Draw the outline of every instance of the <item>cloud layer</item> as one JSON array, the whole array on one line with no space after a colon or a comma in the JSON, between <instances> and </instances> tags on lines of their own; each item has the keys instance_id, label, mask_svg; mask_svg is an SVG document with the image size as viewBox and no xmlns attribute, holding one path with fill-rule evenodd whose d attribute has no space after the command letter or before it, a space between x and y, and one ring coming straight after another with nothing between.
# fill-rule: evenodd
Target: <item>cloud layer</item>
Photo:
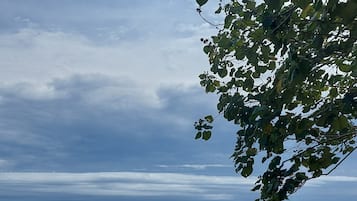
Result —
<instances>
[{"instance_id":1,"label":"cloud layer","mask_svg":"<svg viewBox=\"0 0 357 201\"><path fill-rule=\"evenodd\" d=\"M185 197L194 198L198 200L232 200L238 192L246 192L254 182L254 179L245 179L236 177L222 176L192 175L188 174L166 173L130 172L107 172L105 173L0 173L1 195L6 195L14 189L24 195L47 193L58 193L70 195L114 196L121 197L125 196L144 197Z\"/></svg>"},{"instance_id":2,"label":"cloud layer","mask_svg":"<svg viewBox=\"0 0 357 201\"><path fill-rule=\"evenodd\" d=\"M215 176L191 174L173 173L131 172L99 172L95 173L0 173L0 183L2 187L0 191L1 196L12 195L16 188L17 196L25 196L44 195L39 199L45 199L49 195L55 195L60 194L66 198L75 198L82 196L105 196L101 198L115 197L119 199L126 197L130 200L136 197L154 198L159 200L163 199L208 200L232 200L241 199L243 200L252 199L258 195L249 191L257 178L251 178L247 179L234 176ZM307 184L302 193L298 193L291 198L295 201L300 196L313 196L305 200L314 200L313 197L318 195L330 199L326 195L338 196L343 192L345 196L354 196L357 194L352 189L357 186L357 177L326 176L312 181L313 185ZM332 192L310 193L319 188L330 189L336 182L343 186L338 186L339 191Z\"/></svg>"}]
</instances>

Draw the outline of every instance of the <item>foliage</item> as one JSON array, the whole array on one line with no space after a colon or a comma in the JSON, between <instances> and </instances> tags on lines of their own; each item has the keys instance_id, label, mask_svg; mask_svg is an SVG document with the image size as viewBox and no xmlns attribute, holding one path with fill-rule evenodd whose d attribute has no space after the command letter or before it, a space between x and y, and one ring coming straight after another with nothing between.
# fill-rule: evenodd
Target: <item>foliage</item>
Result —
<instances>
[{"instance_id":1,"label":"foliage","mask_svg":"<svg viewBox=\"0 0 357 201\"><path fill-rule=\"evenodd\" d=\"M220 0L216 14L224 16L224 23L217 34L208 39L202 39L204 44L203 51L207 54L211 68L199 76L201 85L205 88L206 92L217 93L219 97L217 108L225 119L238 125L237 140L233 155L236 171L245 177L251 176L257 159L267 166L266 171L260 176L253 190L260 190L260 200L278 201L286 199L310 179L329 174L356 149L357 83L357 42L357 2L353 0L342 2L338 0L266 0L260 4L253 1L244 0L241 2L234 0L224 3ZM209 115L194 124L197 130L196 139L208 140L211 136L213 117ZM202 14L201 6L206 4L208 0L195 0L199 5L198 12Z\"/></svg>"}]
</instances>

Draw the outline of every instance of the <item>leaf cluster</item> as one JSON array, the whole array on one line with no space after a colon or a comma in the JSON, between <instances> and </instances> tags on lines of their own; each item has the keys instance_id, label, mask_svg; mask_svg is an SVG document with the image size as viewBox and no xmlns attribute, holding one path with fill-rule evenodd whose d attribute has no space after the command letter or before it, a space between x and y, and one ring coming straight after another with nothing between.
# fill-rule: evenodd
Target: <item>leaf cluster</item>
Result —
<instances>
[{"instance_id":1,"label":"leaf cluster","mask_svg":"<svg viewBox=\"0 0 357 201\"><path fill-rule=\"evenodd\" d=\"M253 190L261 190L261 196L258 200L280 201L286 199L304 184L307 180L328 174L356 149L357 85L356 79L357 75L357 2L353 0L342 2L335 0L266 0L261 4L248 0L239 1L233 0L223 6L221 2L216 13L225 15L224 24L215 35L208 39L203 40L204 44L203 51L207 54L211 70L200 75L201 84L207 92L219 94L217 109L226 120L238 125L236 146L232 155L237 172L246 177L252 174L256 160L261 159L261 163L267 163L267 169L259 178ZM210 139L213 118L206 118L195 123L197 131L196 139ZM208 1L196 0L201 8Z\"/></svg>"}]
</instances>

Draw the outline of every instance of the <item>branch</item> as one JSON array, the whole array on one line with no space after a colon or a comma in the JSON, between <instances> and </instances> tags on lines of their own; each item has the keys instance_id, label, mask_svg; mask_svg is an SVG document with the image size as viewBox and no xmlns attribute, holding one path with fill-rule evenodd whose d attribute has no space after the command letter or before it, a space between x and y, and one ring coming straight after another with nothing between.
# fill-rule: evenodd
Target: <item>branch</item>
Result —
<instances>
[{"instance_id":1,"label":"branch","mask_svg":"<svg viewBox=\"0 0 357 201\"><path fill-rule=\"evenodd\" d=\"M347 154L342 160L337 163L335 167L334 167L328 172L324 174L321 174L325 176L326 176L330 174L332 172L341 164L342 164L342 162L350 156L357 148L357 147L356 147L352 149L352 151Z\"/></svg>"},{"instance_id":2,"label":"branch","mask_svg":"<svg viewBox=\"0 0 357 201\"><path fill-rule=\"evenodd\" d=\"M286 17L283 19L281 23L272 30L272 33L274 33L284 24L289 20L293 12L293 11L298 7L294 6L292 7L283 13L281 14L284 15L287 13L288 13Z\"/></svg>"},{"instance_id":3,"label":"branch","mask_svg":"<svg viewBox=\"0 0 357 201\"><path fill-rule=\"evenodd\" d=\"M223 26L225 24L215 24L205 18L202 14L202 10L199 8L196 9L196 10L201 18L207 23L212 26L213 26L217 29L219 29L219 26Z\"/></svg>"}]
</instances>

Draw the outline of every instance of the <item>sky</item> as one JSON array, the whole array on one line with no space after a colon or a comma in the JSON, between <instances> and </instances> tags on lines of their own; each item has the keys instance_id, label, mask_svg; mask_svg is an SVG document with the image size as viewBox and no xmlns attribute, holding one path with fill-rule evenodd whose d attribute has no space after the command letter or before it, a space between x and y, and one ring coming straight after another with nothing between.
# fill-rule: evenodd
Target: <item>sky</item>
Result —
<instances>
[{"instance_id":1,"label":"sky","mask_svg":"<svg viewBox=\"0 0 357 201\"><path fill-rule=\"evenodd\" d=\"M217 97L206 93L199 85L198 75L209 68L200 40L214 34L217 30L203 21L196 13L197 6L194 0L105 0L45 0L0 0L0 200L17 201L21 200L34 201L113 201L170 200L174 201L209 200L254 200L258 195L250 191L257 176L256 171L250 178L243 178L236 174L230 156L234 148L236 127L218 118L211 140L207 142L195 141L194 121L207 114L216 114L215 105ZM353 155L331 175L309 182L290 199L316 201L323 200L353 200L357 195L357 154ZM218 20L210 12L214 5L208 5L205 15L212 20Z\"/></svg>"}]
</instances>

